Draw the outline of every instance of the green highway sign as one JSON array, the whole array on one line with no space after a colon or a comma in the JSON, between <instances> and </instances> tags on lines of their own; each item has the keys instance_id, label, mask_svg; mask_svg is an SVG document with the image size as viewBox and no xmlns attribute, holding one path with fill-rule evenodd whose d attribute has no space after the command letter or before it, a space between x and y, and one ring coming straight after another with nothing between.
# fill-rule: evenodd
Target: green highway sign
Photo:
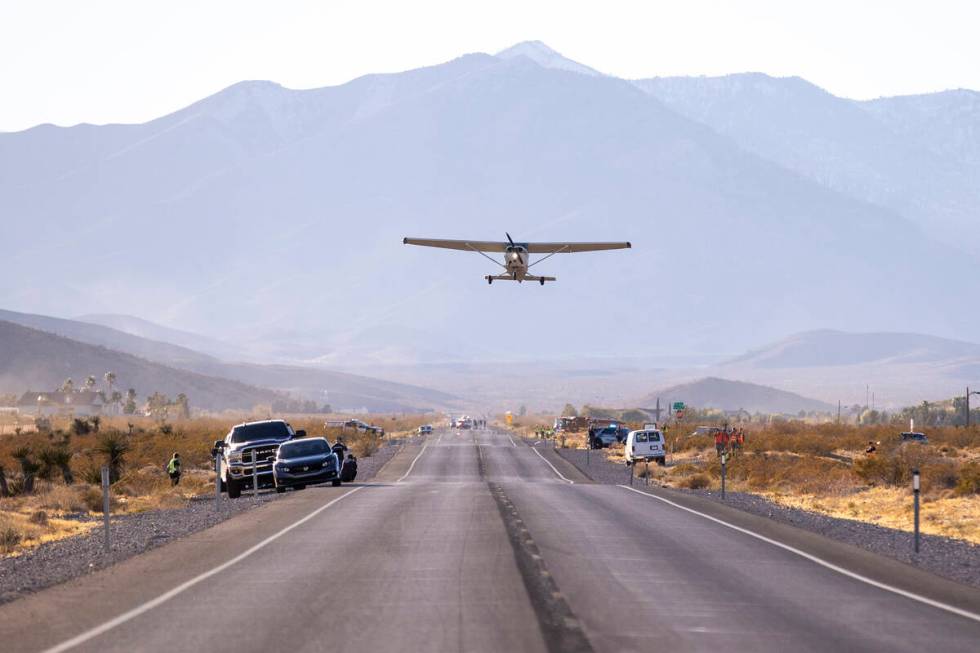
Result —
<instances>
[{"instance_id":1,"label":"green highway sign","mask_svg":"<svg viewBox=\"0 0 980 653\"><path fill-rule=\"evenodd\" d=\"M673 410L677 411L680 410L684 410L686 406L685 406L684 402L674 402L673 405Z\"/></svg>"}]
</instances>

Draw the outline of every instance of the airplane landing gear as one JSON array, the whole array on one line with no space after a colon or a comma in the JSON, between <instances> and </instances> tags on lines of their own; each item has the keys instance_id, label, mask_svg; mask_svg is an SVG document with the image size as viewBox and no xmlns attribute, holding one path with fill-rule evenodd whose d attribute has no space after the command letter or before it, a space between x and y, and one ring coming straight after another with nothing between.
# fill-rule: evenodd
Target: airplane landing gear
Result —
<instances>
[{"instance_id":1,"label":"airplane landing gear","mask_svg":"<svg viewBox=\"0 0 980 653\"><path fill-rule=\"evenodd\" d=\"M540 279L539 281L541 286L543 286L545 285L545 281L544 279Z\"/></svg>"},{"instance_id":2,"label":"airplane landing gear","mask_svg":"<svg viewBox=\"0 0 980 653\"><path fill-rule=\"evenodd\" d=\"M491 277L487 277L488 285L492 285L493 278Z\"/></svg>"}]
</instances>

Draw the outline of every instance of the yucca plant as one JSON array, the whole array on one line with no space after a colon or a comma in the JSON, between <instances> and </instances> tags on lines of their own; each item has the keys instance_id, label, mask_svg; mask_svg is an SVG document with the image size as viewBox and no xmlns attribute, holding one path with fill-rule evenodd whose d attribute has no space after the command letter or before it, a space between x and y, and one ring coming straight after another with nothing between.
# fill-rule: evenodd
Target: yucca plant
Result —
<instances>
[{"instance_id":1,"label":"yucca plant","mask_svg":"<svg viewBox=\"0 0 980 653\"><path fill-rule=\"evenodd\" d=\"M117 433L112 432L102 436L95 450L104 455L109 469L109 477L110 483L114 483L118 481L121 475L121 470L125 460L125 456L130 449L130 445L122 435Z\"/></svg>"}]
</instances>

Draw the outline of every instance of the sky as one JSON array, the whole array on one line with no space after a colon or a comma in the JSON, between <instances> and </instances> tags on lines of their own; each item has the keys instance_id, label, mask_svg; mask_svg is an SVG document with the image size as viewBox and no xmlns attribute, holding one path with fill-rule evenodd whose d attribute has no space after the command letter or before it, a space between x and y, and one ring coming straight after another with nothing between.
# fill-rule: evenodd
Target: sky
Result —
<instances>
[{"instance_id":1,"label":"sky","mask_svg":"<svg viewBox=\"0 0 980 653\"><path fill-rule=\"evenodd\" d=\"M373 1L129 0L0 0L0 131L18 131L40 123L70 125L79 123L142 122L168 113L244 79L268 79L294 89L339 84L367 73L399 71L442 62L469 52L495 52L524 40L541 40L564 55L606 73L631 78L669 75L714 75L755 70L777 76L798 75L838 95L858 99L960 88L980 89L980 43L975 30L980 21L980 2L969 0L825 0L810 2L795 0L560 1L496 0L487 3L458 0Z\"/></svg>"}]
</instances>

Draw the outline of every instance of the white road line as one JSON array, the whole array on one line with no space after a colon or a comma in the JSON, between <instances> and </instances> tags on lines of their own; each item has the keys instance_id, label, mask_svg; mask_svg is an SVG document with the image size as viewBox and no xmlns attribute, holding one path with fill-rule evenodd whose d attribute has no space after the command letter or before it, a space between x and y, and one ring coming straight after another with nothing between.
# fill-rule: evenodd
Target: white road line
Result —
<instances>
[{"instance_id":1,"label":"white road line","mask_svg":"<svg viewBox=\"0 0 980 653\"><path fill-rule=\"evenodd\" d=\"M508 437L511 443L514 447L517 447L516 443L510 435L508 435Z\"/></svg>"},{"instance_id":2,"label":"white road line","mask_svg":"<svg viewBox=\"0 0 980 653\"><path fill-rule=\"evenodd\" d=\"M800 556L826 568L869 585L974 621L980 622L980 615L960 608L928 598L878 581L848 570L804 551L696 510L689 508L667 499L623 485L618 486L622 488L668 504L677 508L699 516L750 536Z\"/></svg>"},{"instance_id":3,"label":"white road line","mask_svg":"<svg viewBox=\"0 0 980 653\"><path fill-rule=\"evenodd\" d=\"M135 618L173 598L210 577L220 573L268 545L290 531L313 518L323 511L345 498L364 488L363 486L353 489L334 499L295 522L263 540L242 553L223 563L134 608L106 622L44 651L43 653L60 653L71 649Z\"/></svg>"},{"instance_id":4,"label":"white road line","mask_svg":"<svg viewBox=\"0 0 980 653\"><path fill-rule=\"evenodd\" d=\"M567 478L558 471L550 461L543 457L543 455L536 449L531 446L531 450L541 458L560 478L570 484L575 484L572 480Z\"/></svg>"},{"instance_id":5,"label":"white road line","mask_svg":"<svg viewBox=\"0 0 980 653\"><path fill-rule=\"evenodd\" d=\"M422 448L422 449L412 462L409 468L404 475L397 480L396 483L401 483L413 470L416 463L421 457L425 451L427 447L427 442Z\"/></svg>"}]
</instances>

